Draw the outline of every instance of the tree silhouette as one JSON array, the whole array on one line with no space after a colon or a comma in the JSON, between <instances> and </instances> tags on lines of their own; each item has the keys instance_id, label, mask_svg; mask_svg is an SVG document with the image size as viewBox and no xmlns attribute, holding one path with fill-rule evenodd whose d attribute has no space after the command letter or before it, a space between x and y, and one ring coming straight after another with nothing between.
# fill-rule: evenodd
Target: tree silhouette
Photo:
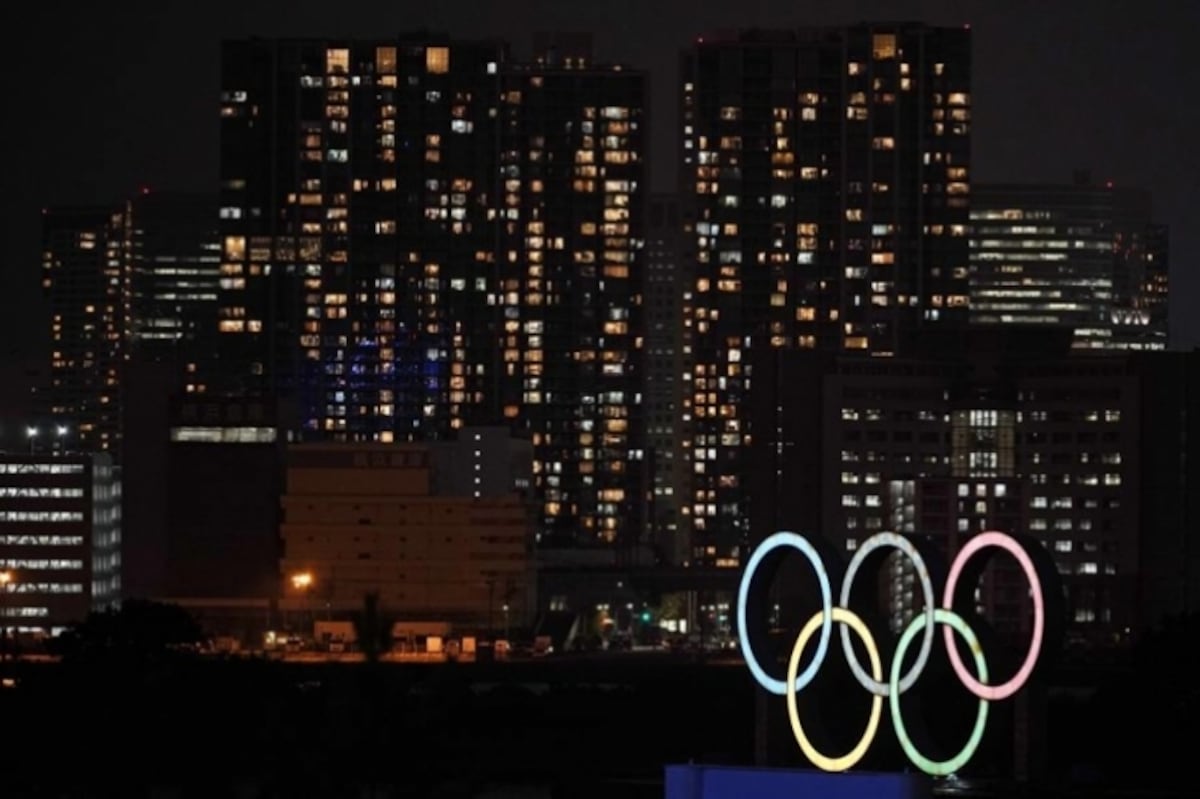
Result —
<instances>
[{"instance_id":1,"label":"tree silhouette","mask_svg":"<svg viewBox=\"0 0 1200 799\"><path fill-rule=\"evenodd\" d=\"M93 612L82 622L70 627L54 641L52 648L65 659L121 656L136 658L156 657L194 652L204 639L202 628L187 611L176 605L137 599L125 601L120 607Z\"/></svg>"},{"instance_id":2,"label":"tree silhouette","mask_svg":"<svg viewBox=\"0 0 1200 799\"><path fill-rule=\"evenodd\" d=\"M391 620L382 614L379 607L379 597L377 593L371 592L364 595L363 610L354 616L354 624L359 647L368 662L377 662L383 652L391 647Z\"/></svg>"},{"instance_id":3,"label":"tree silhouette","mask_svg":"<svg viewBox=\"0 0 1200 799\"><path fill-rule=\"evenodd\" d=\"M1140 640L1134 649L1132 667L1101 689L1092 702L1090 720L1095 752L1107 773L1118 780L1147 786L1184 784L1180 780L1190 781L1194 771L1190 753L1200 733L1200 690L1195 679L1200 663L1200 651L1195 642L1200 636L1200 614L1190 614L1170 619Z\"/></svg>"}]
</instances>

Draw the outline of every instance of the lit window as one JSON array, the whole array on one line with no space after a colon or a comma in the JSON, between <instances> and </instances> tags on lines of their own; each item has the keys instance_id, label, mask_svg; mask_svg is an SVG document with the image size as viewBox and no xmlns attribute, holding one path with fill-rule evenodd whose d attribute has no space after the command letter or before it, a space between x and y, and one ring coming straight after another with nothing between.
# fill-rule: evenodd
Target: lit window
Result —
<instances>
[{"instance_id":1,"label":"lit window","mask_svg":"<svg viewBox=\"0 0 1200 799\"><path fill-rule=\"evenodd\" d=\"M449 72L450 64L450 51L448 47L430 47L426 49L426 69L429 74L445 74Z\"/></svg>"},{"instance_id":2,"label":"lit window","mask_svg":"<svg viewBox=\"0 0 1200 799\"><path fill-rule=\"evenodd\" d=\"M326 72L330 74L345 73L349 71L349 50L343 48L327 50L326 65Z\"/></svg>"},{"instance_id":3,"label":"lit window","mask_svg":"<svg viewBox=\"0 0 1200 799\"><path fill-rule=\"evenodd\" d=\"M891 59L896 57L896 36L893 34L875 34L873 37L873 57L877 60Z\"/></svg>"},{"instance_id":4,"label":"lit window","mask_svg":"<svg viewBox=\"0 0 1200 799\"><path fill-rule=\"evenodd\" d=\"M376 69L379 74L395 74L397 70L397 48L393 47L376 47Z\"/></svg>"}]
</instances>

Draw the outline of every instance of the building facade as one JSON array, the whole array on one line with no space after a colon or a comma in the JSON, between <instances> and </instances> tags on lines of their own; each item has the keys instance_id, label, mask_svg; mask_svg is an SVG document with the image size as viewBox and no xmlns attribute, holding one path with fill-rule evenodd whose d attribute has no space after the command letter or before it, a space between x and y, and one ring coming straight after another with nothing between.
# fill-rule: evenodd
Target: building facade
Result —
<instances>
[{"instance_id":1,"label":"building facade","mask_svg":"<svg viewBox=\"0 0 1200 799\"><path fill-rule=\"evenodd\" d=\"M763 365L755 419L754 525L761 536L778 529L799 529L821 534L849 557L863 540L878 532L892 531L925 538L950 555L979 531L998 530L1039 539L1054 559L1066 592L1067 620L1072 640L1085 645L1124 642L1137 623L1141 522L1142 384L1131 358L1068 358L1070 334L1024 329L921 342L909 355L885 360L860 360L790 353ZM979 600L1002 630L1025 635L1031 615L1023 574L1012 564L994 564L985 575ZM893 624L905 622L919 602L903 561L892 559L895 601Z\"/></svg>"},{"instance_id":2,"label":"building facade","mask_svg":"<svg viewBox=\"0 0 1200 799\"><path fill-rule=\"evenodd\" d=\"M112 459L108 454L39 456L0 454L0 570L5 578L0 585L0 627L26 634L56 634L69 624L83 621L92 610L101 610L117 602L120 595L121 488Z\"/></svg>"},{"instance_id":3,"label":"building facade","mask_svg":"<svg viewBox=\"0 0 1200 799\"><path fill-rule=\"evenodd\" d=\"M971 55L969 30L902 24L778 32L752 32L726 37L702 37L683 54L681 193L694 208L694 284L688 303L692 366L683 409L685 463L692 485L687 498L694 560L717 565L738 566L751 539L740 455L752 439L743 405L751 394L753 353L762 348L838 351L877 356L893 355L911 329L966 324L968 285L967 225L970 194Z\"/></svg>"},{"instance_id":4,"label":"building facade","mask_svg":"<svg viewBox=\"0 0 1200 799\"><path fill-rule=\"evenodd\" d=\"M419 34L374 41L247 41L226 43L223 54L220 350L229 357L216 367L223 381L295 394L305 439L391 443L446 440L465 426L502 424L527 435L534 449L534 489L541 504L539 532L546 541L616 545L641 536L640 335L645 79L638 71L596 66L580 42L549 39L531 62L516 62L502 43Z\"/></svg>"},{"instance_id":5,"label":"building facade","mask_svg":"<svg viewBox=\"0 0 1200 799\"><path fill-rule=\"evenodd\" d=\"M977 185L971 207L971 324L976 325L1029 325L1064 328L1074 331L1073 347L1082 351L1159 350L1167 347L1168 240L1166 227L1152 223L1150 195L1143 191L1093 183L1088 173L1080 172L1072 185Z\"/></svg>"},{"instance_id":6,"label":"building facade","mask_svg":"<svg viewBox=\"0 0 1200 799\"><path fill-rule=\"evenodd\" d=\"M529 622L536 606L532 519L527 503L513 490L482 496L437 493L437 484L455 484L437 473L462 467L425 445L337 444L298 444L289 448L281 533L284 550L280 568L283 584L283 607L292 611L318 610L333 618L361 610L367 593L377 594L382 611L401 619L447 621L467 627L494 629L502 622L518 625ZM511 474L506 483L513 485L519 477Z\"/></svg>"},{"instance_id":7,"label":"building facade","mask_svg":"<svg viewBox=\"0 0 1200 799\"><path fill-rule=\"evenodd\" d=\"M166 468L166 559L164 595L178 599L271 598L278 595L279 501L283 480L285 437L281 435L278 408L272 400L248 396L236 398L184 394L172 400Z\"/></svg>"},{"instance_id":8,"label":"building facade","mask_svg":"<svg viewBox=\"0 0 1200 799\"><path fill-rule=\"evenodd\" d=\"M1169 618L1200 612L1200 349L1187 352L1157 352L1139 356L1139 373L1142 379L1141 466L1142 501L1140 505L1142 542L1139 558L1142 567L1140 585L1141 629L1151 628Z\"/></svg>"},{"instance_id":9,"label":"building facade","mask_svg":"<svg viewBox=\"0 0 1200 799\"><path fill-rule=\"evenodd\" d=\"M198 353L215 353L219 257L216 200L200 195L146 191L111 208L49 209L43 214L43 286L49 304L52 351L48 383L38 395L36 413L40 421L67 431L72 449L110 453L120 463L122 447L125 366L132 359L170 363L178 370L177 384L199 390L194 370Z\"/></svg>"},{"instance_id":10,"label":"building facade","mask_svg":"<svg viewBox=\"0 0 1200 799\"><path fill-rule=\"evenodd\" d=\"M128 280L124 251L122 212L101 208L47 209L42 216L42 281L50 312L51 358L48 383L39 396L37 415L71 430L78 450L110 453L119 458L121 421L120 379L126 339Z\"/></svg>"},{"instance_id":11,"label":"building facade","mask_svg":"<svg viewBox=\"0 0 1200 799\"><path fill-rule=\"evenodd\" d=\"M533 462L533 450L531 442L525 438L514 437L508 429L503 427L475 427L462 429L453 440L427 443L434 466L431 489L436 495L471 497L476 499L503 496L515 496L529 503L534 503L532 466ZM530 504L531 511L540 510Z\"/></svg>"},{"instance_id":12,"label":"building facade","mask_svg":"<svg viewBox=\"0 0 1200 799\"><path fill-rule=\"evenodd\" d=\"M645 412L649 506L647 517L651 543L664 561L678 565L690 559L690 550L680 509L688 484L682 466L683 458L680 431L684 376L691 368L685 355L684 320L684 294L691 283L689 265L683 254L688 251L684 217L681 204L675 195L651 196L648 206L645 299L646 338L645 343Z\"/></svg>"},{"instance_id":13,"label":"building facade","mask_svg":"<svg viewBox=\"0 0 1200 799\"><path fill-rule=\"evenodd\" d=\"M123 218L123 247L129 278L127 339L130 357L186 362L214 346L217 336L216 313L219 282L220 252L216 196L146 190L125 203Z\"/></svg>"}]
</instances>

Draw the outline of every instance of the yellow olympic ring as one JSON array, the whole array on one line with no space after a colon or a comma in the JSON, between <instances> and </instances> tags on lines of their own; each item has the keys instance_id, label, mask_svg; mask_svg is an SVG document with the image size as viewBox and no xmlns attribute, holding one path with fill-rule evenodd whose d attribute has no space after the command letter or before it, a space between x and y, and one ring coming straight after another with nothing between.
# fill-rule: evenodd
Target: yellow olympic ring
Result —
<instances>
[{"instance_id":1,"label":"yellow olympic ring","mask_svg":"<svg viewBox=\"0 0 1200 799\"><path fill-rule=\"evenodd\" d=\"M824 771L839 772L849 770L864 756L875 737L882 713L883 696L878 693L873 694L870 715L863 737L848 753L839 757L830 757L818 751L807 738L800 722L796 701L796 685L800 659L806 644L815 632L825 621L824 611L818 611L806 624L798 635L789 660L786 681L786 700L792 731L799 746L811 763ZM883 675L880 655L873 637L866 625L858 615L844 607L832 607L832 622L844 624L858 635L866 648L873 678L877 682L882 681Z\"/></svg>"}]
</instances>

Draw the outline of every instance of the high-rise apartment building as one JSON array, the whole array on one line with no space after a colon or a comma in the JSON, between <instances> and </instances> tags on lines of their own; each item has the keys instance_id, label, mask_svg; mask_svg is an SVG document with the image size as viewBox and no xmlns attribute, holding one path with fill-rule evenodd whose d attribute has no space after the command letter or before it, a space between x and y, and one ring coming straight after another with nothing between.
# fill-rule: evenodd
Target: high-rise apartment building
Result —
<instances>
[{"instance_id":1,"label":"high-rise apartment building","mask_svg":"<svg viewBox=\"0 0 1200 799\"><path fill-rule=\"evenodd\" d=\"M694 278L685 325L693 364L683 406L685 464L693 483L685 504L690 514L693 560L735 566L751 542L740 459L753 434L742 406L751 391L751 352L760 348L827 350L881 356L896 354L909 331L925 326L965 324L967 312L971 102L970 31L910 24L881 24L775 33L754 32L700 40L683 55L681 191L694 208Z\"/></svg>"},{"instance_id":2,"label":"high-rise apartment building","mask_svg":"<svg viewBox=\"0 0 1200 799\"><path fill-rule=\"evenodd\" d=\"M109 451L120 462L121 453L124 364L131 358L178 363L182 377L199 352L211 352L216 338L216 306L220 262L215 201L202 196L144 191L138 196L109 208L49 209L43 215L43 285L50 307L52 352L49 384L39 398L38 416L69 430L72 446L82 451Z\"/></svg>"},{"instance_id":3,"label":"high-rise apartment building","mask_svg":"<svg viewBox=\"0 0 1200 799\"><path fill-rule=\"evenodd\" d=\"M1167 348L1167 230L1151 220L1151 200L1148 192L1095 183L1082 171L1071 185L976 185L972 199L970 319L974 325L1014 324L1059 327L1074 331L1073 348L1084 351L1143 350Z\"/></svg>"},{"instance_id":4,"label":"high-rise apartment building","mask_svg":"<svg viewBox=\"0 0 1200 799\"><path fill-rule=\"evenodd\" d=\"M225 385L260 385L296 396L304 439L391 442L444 440L466 425L504 424L529 436L534 448L534 490L541 503L540 528L543 539L590 543L627 542L640 535L642 447L639 432L643 154L645 81L641 72L595 66L584 42L550 39L531 63L515 63L502 43L417 34L372 41L244 41L227 43L223 52L220 353L215 373Z\"/></svg>"},{"instance_id":5,"label":"high-rise apartment building","mask_svg":"<svg viewBox=\"0 0 1200 799\"><path fill-rule=\"evenodd\" d=\"M127 313L128 280L122 235L123 217L121 211L101 208L49 209L43 214L43 285L50 310L51 360L48 384L39 399L39 415L71 429L76 447L82 451L119 453L120 436L121 364L124 356Z\"/></svg>"}]
</instances>

